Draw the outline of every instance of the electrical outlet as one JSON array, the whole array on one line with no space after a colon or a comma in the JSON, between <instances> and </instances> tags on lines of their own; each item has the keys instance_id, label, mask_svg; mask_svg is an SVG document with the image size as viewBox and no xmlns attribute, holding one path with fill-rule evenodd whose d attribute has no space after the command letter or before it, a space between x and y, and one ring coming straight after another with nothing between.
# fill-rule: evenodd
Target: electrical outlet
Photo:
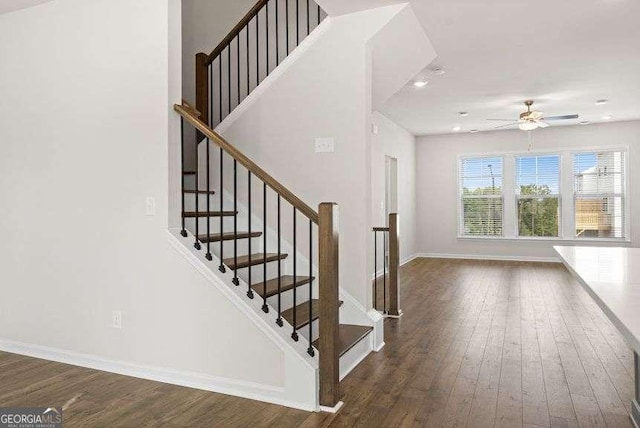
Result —
<instances>
[{"instance_id":1,"label":"electrical outlet","mask_svg":"<svg viewBox=\"0 0 640 428\"><path fill-rule=\"evenodd\" d=\"M153 197L147 197L145 201L145 215L148 216L155 216L155 198Z\"/></svg>"},{"instance_id":2,"label":"electrical outlet","mask_svg":"<svg viewBox=\"0 0 640 428\"><path fill-rule=\"evenodd\" d=\"M316 138L315 143L315 152L318 153L327 153L334 152L335 150L335 143L333 138Z\"/></svg>"},{"instance_id":3,"label":"electrical outlet","mask_svg":"<svg viewBox=\"0 0 640 428\"><path fill-rule=\"evenodd\" d=\"M113 310L112 313L112 328L117 329L122 329L122 312L119 310Z\"/></svg>"}]
</instances>

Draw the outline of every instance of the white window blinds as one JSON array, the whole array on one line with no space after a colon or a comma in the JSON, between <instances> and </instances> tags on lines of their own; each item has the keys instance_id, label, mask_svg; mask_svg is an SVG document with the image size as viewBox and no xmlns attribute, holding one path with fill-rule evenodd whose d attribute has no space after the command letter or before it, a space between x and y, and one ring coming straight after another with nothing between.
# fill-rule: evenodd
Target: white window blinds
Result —
<instances>
[{"instance_id":1,"label":"white window blinds","mask_svg":"<svg viewBox=\"0 0 640 428\"><path fill-rule=\"evenodd\" d=\"M461 159L460 168L461 222L461 236L501 236L503 231L503 157L477 157Z\"/></svg>"},{"instance_id":2,"label":"white window blinds","mask_svg":"<svg viewBox=\"0 0 640 428\"><path fill-rule=\"evenodd\" d=\"M560 220L559 202L560 184L560 155L538 155L536 156L519 156L515 157L516 169L516 191L518 236L539 237L558 237Z\"/></svg>"},{"instance_id":3,"label":"white window blinds","mask_svg":"<svg viewBox=\"0 0 640 428\"><path fill-rule=\"evenodd\" d=\"M626 197L625 180L625 151L601 151L599 152L586 152L574 154L573 163L575 225L577 238L625 238L626 223L625 212Z\"/></svg>"}]
</instances>

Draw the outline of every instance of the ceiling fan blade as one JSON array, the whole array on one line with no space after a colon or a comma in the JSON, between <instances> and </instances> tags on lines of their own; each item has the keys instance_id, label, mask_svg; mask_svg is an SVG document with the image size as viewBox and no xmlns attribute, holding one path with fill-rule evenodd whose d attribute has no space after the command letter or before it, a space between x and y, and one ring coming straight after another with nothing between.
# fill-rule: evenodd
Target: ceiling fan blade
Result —
<instances>
[{"instance_id":1,"label":"ceiling fan blade","mask_svg":"<svg viewBox=\"0 0 640 428\"><path fill-rule=\"evenodd\" d=\"M512 119L487 119L485 120L492 121L503 121L514 122L514 120Z\"/></svg>"},{"instance_id":2,"label":"ceiling fan blade","mask_svg":"<svg viewBox=\"0 0 640 428\"><path fill-rule=\"evenodd\" d=\"M546 128L550 126L549 124L542 121L538 121L537 123L540 128Z\"/></svg>"},{"instance_id":3,"label":"ceiling fan blade","mask_svg":"<svg viewBox=\"0 0 640 428\"><path fill-rule=\"evenodd\" d=\"M530 113L529 118L535 120L540 120L544 115L542 112L534 111Z\"/></svg>"},{"instance_id":4,"label":"ceiling fan blade","mask_svg":"<svg viewBox=\"0 0 640 428\"><path fill-rule=\"evenodd\" d=\"M511 126L517 125L520 122L514 122L507 124L496 127L493 129L499 129Z\"/></svg>"},{"instance_id":5,"label":"ceiling fan blade","mask_svg":"<svg viewBox=\"0 0 640 428\"><path fill-rule=\"evenodd\" d=\"M545 117L541 119L545 121L550 121L565 120L578 119L579 117L579 115L575 114L573 115L567 115L559 116Z\"/></svg>"}]
</instances>

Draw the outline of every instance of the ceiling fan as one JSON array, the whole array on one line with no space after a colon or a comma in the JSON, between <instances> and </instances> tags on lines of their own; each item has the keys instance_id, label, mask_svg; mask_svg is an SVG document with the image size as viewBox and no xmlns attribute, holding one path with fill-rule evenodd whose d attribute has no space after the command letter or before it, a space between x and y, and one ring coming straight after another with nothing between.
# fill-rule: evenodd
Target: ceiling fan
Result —
<instances>
[{"instance_id":1,"label":"ceiling fan","mask_svg":"<svg viewBox=\"0 0 640 428\"><path fill-rule=\"evenodd\" d=\"M486 119L492 121L507 121L512 123L499 126L494 129L498 129L518 125L519 129L526 131L531 131L540 128L545 128L551 126L546 122L565 120L578 119L579 115L576 114L572 115L568 115L545 117L543 113L538 111L532 111L531 108L534 102L533 100L528 100L524 103L527 108L526 112L521 113L518 120L506 119Z\"/></svg>"}]
</instances>

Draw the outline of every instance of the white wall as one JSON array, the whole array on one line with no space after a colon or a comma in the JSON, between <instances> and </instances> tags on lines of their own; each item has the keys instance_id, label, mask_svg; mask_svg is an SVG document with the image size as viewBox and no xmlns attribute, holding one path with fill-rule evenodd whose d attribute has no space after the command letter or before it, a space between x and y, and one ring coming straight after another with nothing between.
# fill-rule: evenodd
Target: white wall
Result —
<instances>
[{"instance_id":1,"label":"white wall","mask_svg":"<svg viewBox=\"0 0 640 428\"><path fill-rule=\"evenodd\" d=\"M169 108L180 99L180 46L174 42L179 39L180 0L60 0L0 17L0 198L3 210L0 228L0 350L19 343L34 344L115 361L160 368L265 387L275 397L285 384L285 354L172 248L168 242L170 163L172 168L171 193L176 194L177 117ZM123 310L123 330L110 328L113 309ZM155 196L157 216L145 217L145 197Z\"/></svg>"},{"instance_id":2,"label":"white wall","mask_svg":"<svg viewBox=\"0 0 640 428\"><path fill-rule=\"evenodd\" d=\"M182 0L182 8L183 24L182 28L183 54L182 62L183 72L183 82L182 86L185 99L195 103L195 54L202 52L209 54L222 40L251 8L257 2L253 0L216 1L206 0Z\"/></svg>"},{"instance_id":3,"label":"white wall","mask_svg":"<svg viewBox=\"0 0 640 428\"><path fill-rule=\"evenodd\" d=\"M527 151L528 142L526 133L518 130L421 137L417 139L417 156L418 252L432 254L526 258L556 258L552 246L580 242L584 245L592 245L594 241L566 241L548 240L532 241L518 240L458 239L457 164L459 155L474 154L510 153ZM606 124L539 129L533 132L533 151L552 151L599 147L629 147L629 189L631 245L637 245L640 238L640 188L637 184L638 174L634 167L640 164L640 151L636 148L640 142L640 122L622 122Z\"/></svg>"},{"instance_id":4,"label":"white wall","mask_svg":"<svg viewBox=\"0 0 640 428\"><path fill-rule=\"evenodd\" d=\"M281 67L279 76L272 74L260 90L221 125L223 136L285 185L310 206L315 207L321 202L338 202L340 212L340 284L365 307L370 296L367 278L370 260L367 253L370 237L370 155L369 151L371 98L371 56L366 42L384 25L397 14L401 7L391 7L331 19L324 33ZM315 137L334 137L336 146L335 152L316 154L314 148ZM283 230L290 230L290 226L283 220ZM285 212L289 212L290 206L284 205Z\"/></svg>"},{"instance_id":5,"label":"white wall","mask_svg":"<svg viewBox=\"0 0 640 428\"><path fill-rule=\"evenodd\" d=\"M402 262L416 254L416 200L415 195L416 187L416 164L415 137L410 133L380 113L374 112L372 120L377 129L377 134L372 135L371 167L372 175L372 220L374 225L379 226L387 225L384 208L385 194L385 156L396 158L398 166L398 210L400 221L400 257Z\"/></svg>"}]
</instances>

